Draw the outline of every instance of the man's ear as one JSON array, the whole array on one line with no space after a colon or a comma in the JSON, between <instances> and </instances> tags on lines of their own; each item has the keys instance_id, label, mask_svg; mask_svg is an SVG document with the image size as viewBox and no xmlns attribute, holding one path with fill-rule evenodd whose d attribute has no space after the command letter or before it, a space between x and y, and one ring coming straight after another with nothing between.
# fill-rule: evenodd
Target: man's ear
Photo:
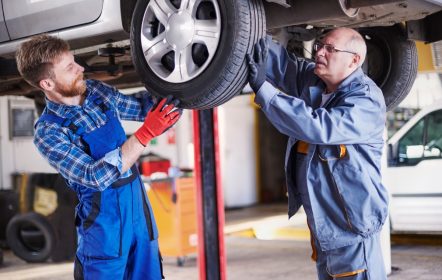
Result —
<instances>
[{"instance_id":1,"label":"man's ear","mask_svg":"<svg viewBox=\"0 0 442 280\"><path fill-rule=\"evenodd\" d=\"M49 78L47 79L40 80L39 85L42 90L47 91L53 91L54 87L55 87L55 83L50 79Z\"/></svg>"},{"instance_id":2,"label":"man's ear","mask_svg":"<svg viewBox=\"0 0 442 280\"><path fill-rule=\"evenodd\" d=\"M352 63L351 62L352 66L355 65L357 67L362 66L360 65L361 59L361 58L359 54L355 54L354 56L353 54Z\"/></svg>"}]
</instances>

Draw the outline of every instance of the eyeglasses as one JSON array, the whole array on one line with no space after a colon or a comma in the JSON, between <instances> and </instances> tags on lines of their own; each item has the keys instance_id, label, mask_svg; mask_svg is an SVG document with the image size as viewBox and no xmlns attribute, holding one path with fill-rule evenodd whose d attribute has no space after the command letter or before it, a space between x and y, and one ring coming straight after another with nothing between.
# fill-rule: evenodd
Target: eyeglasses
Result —
<instances>
[{"instance_id":1,"label":"eyeglasses","mask_svg":"<svg viewBox=\"0 0 442 280\"><path fill-rule=\"evenodd\" d=\"M313 50L317 52L318 51L323 48L329 53L342 52L348 53L356 55L358 54L355 52L350 51L346 50L337 49L337 48L330 44L324 44L321 42L318 41L313 44Z\"/></svg>"}]
</instances>

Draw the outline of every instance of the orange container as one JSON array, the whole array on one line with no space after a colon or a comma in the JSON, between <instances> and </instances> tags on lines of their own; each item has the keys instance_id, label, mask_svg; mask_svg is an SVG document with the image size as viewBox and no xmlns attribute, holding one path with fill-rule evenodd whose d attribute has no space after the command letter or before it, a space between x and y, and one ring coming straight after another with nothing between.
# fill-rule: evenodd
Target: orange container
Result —
<instances>
[{"instance_id":1,"label":"orange container","mask_svg":"<svg viewBox=\"0 0 442 280\"><path fill-rule=\"evenodd\" d=\"M150 183L150 188L148 191L148 195L155 217L159 233L159 242L160 250L163 256L168 256L177 257L177 261L178 265L183 265L186 255L197 252L196 193L194 178L177 178L175 181L175 192L172 179L167 179L152 181Z\"/></svg>"}]
</instances>

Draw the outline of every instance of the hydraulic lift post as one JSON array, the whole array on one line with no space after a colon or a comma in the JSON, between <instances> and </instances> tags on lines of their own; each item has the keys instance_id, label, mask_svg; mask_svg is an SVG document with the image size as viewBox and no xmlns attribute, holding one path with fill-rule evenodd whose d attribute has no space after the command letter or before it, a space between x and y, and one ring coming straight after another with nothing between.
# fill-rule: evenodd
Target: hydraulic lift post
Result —
<instances>
[{"instance_id":1,"label":"hydraulic lift post","mask_svg":"<svg viewBox=\"0 0 442 280\"><path fill-rule=\"evenodd\" d=\"M224 240L224 210L223 193L220 181L219 149L218 136L218 121L216 109L207 109L209 110L193 111L194 138L195 154L195 170L197 202L198 245L198 256L199 280L226 280L226 266Z\"/></svg>"}]
</instances>

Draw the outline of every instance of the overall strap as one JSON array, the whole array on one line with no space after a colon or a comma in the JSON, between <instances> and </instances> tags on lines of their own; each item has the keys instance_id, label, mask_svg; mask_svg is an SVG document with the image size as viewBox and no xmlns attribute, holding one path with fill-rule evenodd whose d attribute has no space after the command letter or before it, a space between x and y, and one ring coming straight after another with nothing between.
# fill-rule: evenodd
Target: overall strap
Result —
<instances>
[{"instance_id":1,"label":"overall strap","mask_svg":"<svg viewBox=\"0 0 442 280\"><path fill-rule=\"evenodd\" d=\"M41 122L50 122L58 124L61 126L65 126L62 124L65 122L65 118L60 117L56 115L50 113L44 112L37 121L34 126L34 128Z\"/></svg>"},{"instance_id":2,"label":"overall strap","mask_svg":"<svg viewBox=\"0 0 442 280\"><path fill-rule=\"evenodd\" d=\"M139 174L137 166L135 164L131 167L131 172L133 173L129 176L125 178L119 179L112 184L111 186L114 188L118 188L122 186L126 185L132 182L137 178L138 178Z\"/></svg>"},{"instance_id":3,"label":"overall strap","mask_svg":"<svg viewBox=\"0 0 442 280\"><path fill-rule=\"evenodd\" d=\"M99 106L104 113L105 113L111 109L104 103L103 98L100 97L102 96L96 95L95 95L92 100L95 104Z\"/></svg>"},{"instance_id":4,"label":"overall strap","mask_svg":"<svg viewBox=\"0 0 442 280\"><path fill-rule=\"evenodd\" d=\"M77 135L81 136L83 135L85 131L84 127L79 127L76 125L69 119L58 116L50 112L44 112L40 117L36 123L34 127L35 127L41 122L48 122L55 123L63 127L66 127L73 131Z\"/></svg>"}]
</instances>

